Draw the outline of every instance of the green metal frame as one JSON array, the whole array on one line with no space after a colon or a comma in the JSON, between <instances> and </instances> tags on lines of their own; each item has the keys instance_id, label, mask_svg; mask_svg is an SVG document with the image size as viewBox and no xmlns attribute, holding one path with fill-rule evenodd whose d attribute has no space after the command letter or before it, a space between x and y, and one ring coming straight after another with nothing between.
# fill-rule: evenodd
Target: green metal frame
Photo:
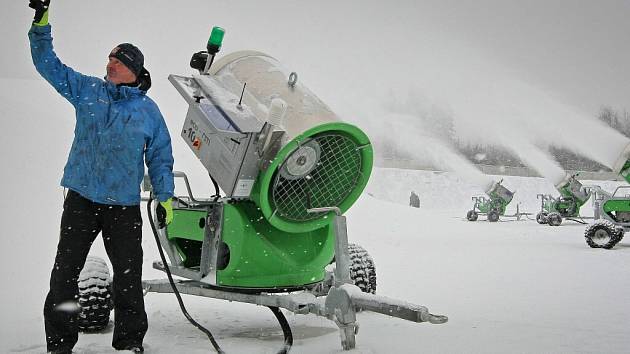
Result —
<instances>
[{"instance_id":1,"label":"green metal frame","mask_svg":"<svg viewBox=\"0 0 630 354\"><path fill-rule=\"evenodd\" d=\"M580 201L579 199L572 196L566 197L561 195L561 198L555 199L556 198L545 200L543 203L543 212L548 213L557 212L563 217L580 217L580 209L587 201Z\"/></svg>"},{"instance_id":2,"label":"green metal frame","mask_svg":"<svg viewBox=\"0 0 630 354\"><path fill-rule=\"evenodd\" d=\"M325 268L332 260L334 256L334 230L330 225L311 231L299 233L290 233L277 229L266 220L255 204L246 202L242 203L224 205L222 239L228 245L230 252L230 260L226 268L217 272L217 284L222 286L237 287L256 287L261 288L306 285L322 281L325 274Z\"/></svg>"},{"instance_id":3,"label":"green metal frame","mask_svg":"<svg viewBox=\"0 0 630 354\"><path fill-rule=\"evenodd\" d=\"M173 220L168 226L167 238L175 247L185 267L194 267L199 266L201 252L201 248L204 237L205 228L205 221L207 214L207 210L181 209L174 209L173 212L174 215Z\"/></svg>"},{"instance_id":4,"label":"green metal frame","mask_svg":"<svg viewBox=\"0 0 630 354\"><path fill-rule=\"evenodd\" d=\"M474 209L476 209L481 213L487 213L494 210L498 211L500 216L504 215L509 202L507 202L501 198L497 198L496 196L491 196L490 198L486 198L482 197L476 199Z\"/></svg>"},{"instance_id":5,"label":"green metal frame","mask_svg":"<svg viewBox=\"0 0 630 354\"><path fill-rule=\"evenodd\" d=\"M220 239L229 248L229 261L226 267L217 271L217 285L229 287L259 288L295 287L319 282L324 279L326 266L331 262L334 256L334 230L330 224L315 230L299 233L290 233L277 229L266 220L257 206L249 200L232 204L222 203L223 208ZM188 209L175 209L173 222L168 226L168 240L174 245L185 267L193 269L199 267L205 231L205 221L208 214L208 210Z\"/></svg>"},{"instance_id":6,"label":"green metal frame","mask_svg":"<svg viewBox=\"0 0 630 354\"><path fill-rule=\"evenodd\" d=\"M612 199L605 202L602 207L603 211L608 214L611 215L611 213L620 212L630 212L630 199Z\"/></svg>"}]
</instances>

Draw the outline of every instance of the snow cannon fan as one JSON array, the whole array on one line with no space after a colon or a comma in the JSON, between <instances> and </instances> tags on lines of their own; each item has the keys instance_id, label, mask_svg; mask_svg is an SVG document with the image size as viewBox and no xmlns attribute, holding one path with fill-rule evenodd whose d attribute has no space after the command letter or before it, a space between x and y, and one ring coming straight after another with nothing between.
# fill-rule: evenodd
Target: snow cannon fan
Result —
<instances>
[{"instance_id":1,"label":"snow cannon fan","mask_svg":"<svg viewBox=\"0 0 630 354\"><path fill-rule=\"evenodd\" d=\"M300 82L296 73L284 70L276 59L260 52L242 51L227 55L212 64L214 56L209 47L208 52L194 53L190 65L200 72L189 77L170 75L169 79L189 105L181 136L225 195L209 207L191 207L196 201L176 204L174 221L169 225L167 239L172 248L169 253L171 263L185 268L178 274L220 286L243 288L277 288L298 287L319 282L324 278L326 265L334 258L334 228L331 222L336 211L343 213L356 201L368 181L372 166L373 150L368 137L356 126L343 122L321 101Z\"/></svg>"}]
</instances>

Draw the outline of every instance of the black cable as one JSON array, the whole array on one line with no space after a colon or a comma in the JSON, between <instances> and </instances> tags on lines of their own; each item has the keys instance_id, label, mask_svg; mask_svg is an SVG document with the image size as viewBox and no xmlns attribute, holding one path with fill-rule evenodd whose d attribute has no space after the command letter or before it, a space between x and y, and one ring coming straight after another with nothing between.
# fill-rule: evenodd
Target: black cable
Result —
<instances>
[{"instance_id":1,"label":"black cable","mask_svg":"<svg viewBox=\"0 0 630 354\"><path fill-rule=\"evenodd\" d=\"M189 204L185 201L180 198L176 197L171 198L186 207L190 207L190 204Z\"/></svg>"},{"instance_id":2,"label":"black cable","mask_svg":"<svg viewBox=\"0 0 630 354\"><path fill-rule=\"evenodd\" d=\"M175 294L182 312L189 322L207 335L218 354L226 354L220 347L209 330L202 326L190 316L186 309L180 294L175 284L164 254L154 222L151 210L151 205L153 200L151 197L147 204L147 212L152 230L156 241L161 259L170 284ZM282 329L284 338L284 345L278 354L287 354L290 350L293 344L293 339L291 329L285 316L279 309L278 307L268 306L277 319ZM216 187L216 182L213 181Z\"/></svg>"},{"instance_id":3,"label":"black cable","mask_svg":"<svg viewBox=\"0 0 630 354\"><path fill-rule=\"evenodd\" d=\"M277 308L279 307L269 306L268 307L273 313L277 319L282 329L284 337L284 345L282 349L277 354L287 354L290 350L293 344L293 339L291 330L287 320L283 313Z\"/></svg>"},{"instance_id":4,"label":"black cable","mask_svg":"<svg viewBox=\"0 0 630 354\"><path fill-rule=\"evenodd\" d=\"M212 201L217 201L220 197L220 192L218 184L210 172L208 174L213 184L215 191L214 200Z\"/></svg>"},{"instance_id":5,"label":"black cable","mask_svg":"<svg viewBox=\"0 0 630 354\"><path fill-rule=\"evenodd\" d=\"M149 199L147 206L147 211L150 222L151 227L158 246L158 250L164 266L164 268L171 286L175 294L182 312L187 319L192 324L207 335L212 344L216 351L220 354L226 354L220 347L214 338L211 332L202 326L198 323L190 316L185 307L183 301L179 292L176 287L169 268L163 251L161 245L158 235L157 230L153 221L153 218L151 210L151 206L153 199Z\"/></svg>"}]
</instances>

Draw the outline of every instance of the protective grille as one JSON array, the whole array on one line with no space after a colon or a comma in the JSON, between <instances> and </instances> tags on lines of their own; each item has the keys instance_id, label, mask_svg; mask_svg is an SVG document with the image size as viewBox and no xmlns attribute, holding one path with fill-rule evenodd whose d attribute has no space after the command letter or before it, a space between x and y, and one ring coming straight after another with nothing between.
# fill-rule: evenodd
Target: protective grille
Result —
<instances>
[{"instance_id":1,"label":"protective grille","mask_svg":"<svg viewBox=\"0 0 630 354\"><path fill-rule=\"evenodd\" d=\"M334 134L323 134L313 138L320 148L321 152L316 166L309 174L297 179L286 179L281 172L276 174L272 183L271 202L276 214L286 219L301 222L316 219L323 213L308 213L307 209L311 208L339 206L354 189L361 174L361 156L358 145L352 140L342 135ZM289 155L285 161L290 159Z\"/></svg>"}]
</instances>

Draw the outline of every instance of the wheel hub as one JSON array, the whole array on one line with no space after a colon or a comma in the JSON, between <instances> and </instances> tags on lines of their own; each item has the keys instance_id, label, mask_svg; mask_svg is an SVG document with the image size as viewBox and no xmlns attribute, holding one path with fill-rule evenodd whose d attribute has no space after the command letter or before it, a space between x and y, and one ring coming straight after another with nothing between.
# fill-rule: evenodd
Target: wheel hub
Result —
<instances>
[{"instance_id":1,"label":"wheel hub","mask_svg":"<svg viewBox=\"0 0 630 354\"><path fill-rule=\"evenodd\" d=\"M593 239L592 237L593 242L594 242L599 245L603 245L607 243L611 240L611 236L610 235L607 231L603 229L598 229L600 230L596 230L593 234Z\"/></svg>"}]
</instances>

